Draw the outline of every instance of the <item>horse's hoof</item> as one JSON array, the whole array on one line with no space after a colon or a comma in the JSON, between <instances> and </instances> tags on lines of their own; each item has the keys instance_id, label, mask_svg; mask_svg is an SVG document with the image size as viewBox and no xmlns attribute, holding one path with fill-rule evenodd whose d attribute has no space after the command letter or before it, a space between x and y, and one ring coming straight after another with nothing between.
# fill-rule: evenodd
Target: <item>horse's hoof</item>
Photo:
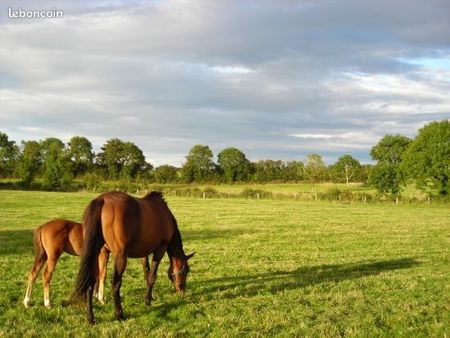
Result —
<instances>
[{"instance_id":1,"label":"horse's hoof","mask_svg":"<svg viewBox=\"0 0 450 338\"><path fill-rule=\"evenodd\" d=\"M116 316L117 320L122 321L126 320L125 315L124 317L123 313L119 313L121 314L116 314Z\"/></svg>"},{"instance_id":2,"label":"horse's hoof","mask_svg":"<svg viewBox=\"0 0 450 338\"><path fill-rule=\"evenodd\" d=\"M51 309L51 307L50 303L46 303L48 304L44 304L45 308L50 309Z\"/></svg>"},{"instance_id":3,"label":"horse's hoof","mask_svg":"<svg viewBox=\"0 0 450 338\"><path fill-rule=\"evenodd\" d=\"M26 301L23 302L23 303L25 307L26 308L30 308L30 303Z\"/></svg>"}]
</instances>

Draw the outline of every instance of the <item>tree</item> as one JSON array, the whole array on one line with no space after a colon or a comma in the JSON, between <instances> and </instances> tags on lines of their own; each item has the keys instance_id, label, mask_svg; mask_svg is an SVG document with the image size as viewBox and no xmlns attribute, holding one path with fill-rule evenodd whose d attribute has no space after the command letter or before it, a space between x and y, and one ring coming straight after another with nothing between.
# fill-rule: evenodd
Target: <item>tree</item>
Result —
<instances>
[{"instance_id":1,"label":"tree","mask_svg":"<svg viewBox=\"0 0 450 338\"><path fill-rule=\"evenodd\" d=\"M22 147L21 153L19 157L18 163L19 175L22 181L25 185L29 186L39 172L42 164L42 158L41 145L36 141L22 141L21 149Z\"/></svg>"},{"instance_id":2,"label":"tree","mask_svg":"<svg viewBox=\"0 0 450 338\"><path fill-rule=\"evenodd\" d=\"M250 163L243 152L238 149L229 147L223 150L218 154L218 163L220 167L223 171L225 178L227 182L242 181L246 180L250 173L251 168Z\"/></svg>"},{"instance_id":3,"label":"tree","mask_svg":"<svg viewBox=\"0 0 450 338\"><path fill-rule=\"evenodd\" d=\"M449 177L450 173L450 120L443 120L429 123L419 130L418 135L405 152L401 167L403 172L410 178L414 180L419 188L423 190L432 189L437 189L442 196L448 194L450 187Z\"/></svg>"},{"instance_id":4,"label":"tree","mask_svg":"<svg viewBox=\"0 0 450 338\"><path fill-rule=\"evenodd\" d=\"M376 165L373 166L369 174L369 183L375 187L382 193L390 193L396 195L400 194L401 188L405 181L405 179L400 170L400 165L403 156L411 141L409 138L401 135L386 135L372 148L370 153L373 159L378 161Z\"/></svg>"},{"instance_id":5,"label":"tree","mask_svg":"<svg viewBox=\"0 0 450 338\"><path fill-rule=\"evenodd\" d=\"M373 159L379 162L394 164L398 164L402 161L402 157L404 152L411 142L410 138L400 135L386 135L378 142L379 143L372 148L370 153Z\"/></svg>"},{"instance_id":6,"label":"tree","mask_svg":"<svg viewBox=\"0 0 450 338\"><path fill-rule=\"evenodd\" d=\"M88 170L92 168L93 164L94 154L92 150L92 144L87 138L78 136L73 136L70 140L68 144L69 148L69 155L73 164L73 173L75 177L85 174Z\"/></svg>"},{"instance_id":7,"label":"tree","mask_svg":"<svg viewBox=\"0 0 450 338\"><path fill-rule=\"evenodd\" d=\"M102 148L103 151L97 155L97 161L100 166L106 168L110 179L116 180L121 177L134 178L142 171L149 167L145 160L142 150L137 147L133 142L123 142L122 140L114 138L107 141Z\"/></svg>"},{"instance_id":8,"label":"tree","mask_svg":"<svg viewBox=\"0 0 450 338\"><path fill-rule=\"evenodd\" d=\"M12 176L16 165L16 161L19 153L19 150L17 146L14 141L9 141L8 136L0 131L0 177L5 178Z\"/></svg>"},{"instance_id":9,"label":"tree","mask_svg":"<svg viewBox=\"0 0 450 338\"><path fill-rule=\"evenodd\" d=\"M326 178L326 167L324 161L323 161L321 156L318 154L313 153L308 155L305 161L305 178L307 179L313 184Z\"/></svg>"},{"instance_id":10,"label":"tree","mask_svg":"<svg viewBox=\"0 0 450 338\"><path fill-rule=\"evenodd\" d=\"M384 193L390 193L393 195L398 195L401 190L401 186L403 181L399 175L398 170L396 166L385 162L381 162L376 165L372 167L369 176L369 183L376 188L379 192Z\"/></svg>"},{"instance_id":11,"label":"tree","mask_svg":"<svg viewBox=\"0 0 450 338\"><path fill-rule=\"evenodd\" d=\"M97 155L97 162L100 167L104 167L107 171L109 178L115 180L119 178L122 169L123 163L122 152L123 154L123 147L124 142L116 138L106 141L105 144L101 148L102 152Z\"/></svg>"},{"instance_id":12,"label":"tree","mask_svg":"<svg viewBox=\"0 0 450 338\"><path fill-rule=\"evenodd\" d=\"M141 149L137 147L134 143L130 142L125 142L123 145L123 154L122 152L123 159L122 176L133 178L135 178L138 174L144 170L144 168L148 168L145 158ZM152 169L151 165L149 169Z\"/></svg>"},{"instance_id":13,"label":"tree","mask_svg":"<svg viewBox=\"0 0 450 338\"><path fill-rule=\"evenodd\" d=\"M371 164L364 164L363 166L362 164L358 175L358 179L357 177L356 181L364 183L367 183L370 170L371 170L372 166Z\"/></svg>"},{"instance_id":14,"label":"tree","mask_svg":"<svg viewBox=\"0 0 450 338\"><path fill-rule=\"evenodd\" d=\"M157 183L163 183L161 184L176 182L178 178L178 170L176 167L169 165L161 165L155 169L155 179Z\"/></svg>"},{"instance_id":15,"label":"tree","mask_svg":"<svg viewBox=\"0 0 450 338\"><path fill-rule=\"evenodd\" d=\"M254 171L253 180L257 182L268 182L282 179L282 172L284 167L284 163L279 160L261 160L254 163Z\"/></svg>"},{"instance_id":16,"label":"tree","mask_svg":"<svg viewBox=\"0 0 450 338\"><path fill-rule=\"evenodd\" d=\"M213 160L213 154L209 147L206 145L199 144L192 147L190 151L186 157L186 161L182 168L182 176L184 181L189 183L192 182L200 182L212 177L214 173L215 167Z\"/></svg>"},{"instance_id":17,"label":"tree","mask_svg":"<svg viewBox=\"0 0 450 338\"><path fill-rule=\"evenodd\" d=\"M52 190L67 186L72 180L72 164L70 160L70 155L62 141L55 138L48 138L41 142L41 147L43 160L42 173L42 184L45 189Z\"/></svg>"},{"instance_id":18,"label":"tree","mask_svg":"<svg viewBox=\"0 0 450 338\"><path fill-rule=\"evenodd\" d=\"M288 181L296 181L303 180L304 178L304 169L305 171L304 163L300 161L291 161L284 164L284 168L282 170L282 176L283 180Z\"/></svg>"},{"instance_id":19,"label":"tree","mask_svg":"<svg viewBox=\"0 0 450 338\"><path fill-rule=\"evenodd\" d=\"M331 170L333 173L334 179L338 182L346 182L347 186L349 185L350 181L356 181L360 175L361 165L358 160L354 159L351 155L344 155L339 158L336 163L332 166Z\"/></svg>"}]
</instances>

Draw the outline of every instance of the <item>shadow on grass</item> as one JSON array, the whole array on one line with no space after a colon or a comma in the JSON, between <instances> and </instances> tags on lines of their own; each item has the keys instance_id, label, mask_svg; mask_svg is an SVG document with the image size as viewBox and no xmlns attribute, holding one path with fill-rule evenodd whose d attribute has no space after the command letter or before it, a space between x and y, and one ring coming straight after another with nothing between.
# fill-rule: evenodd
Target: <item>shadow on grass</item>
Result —
<instances>
[{"instance_id":1,"label":"shadow on grass","mask_svg":"<svg viewBox=\"0 0 450 338\"><path fill-rule=\"evenodd\" d=\"M233 298L243 296L253 296L259 294L269 293L273 294L287 290L292 290L329 282L337 283L342 281L377 275L384 272L402 269L408 269L421 263L413 258L402 258L400 259L388 260L364 263L356 263L310 266L301 267L292 271L278 271L259 273L257 274L215 278L196 283L195 287L196 291L192 294L194 297L198 295L213 294L222 298Z\"/></svg>"},{"instance_id":2,"label":"shadow on grass","mask_svg":"<svg viewBox=\"0 0 450 338\"><path fill-rule=\"evenodd\" d=\"M8 255L21 254L33 254L33 230L29 229L25 229L23 230L6 230L0 231L0 256Z\"/></svg>"}]
</instances>

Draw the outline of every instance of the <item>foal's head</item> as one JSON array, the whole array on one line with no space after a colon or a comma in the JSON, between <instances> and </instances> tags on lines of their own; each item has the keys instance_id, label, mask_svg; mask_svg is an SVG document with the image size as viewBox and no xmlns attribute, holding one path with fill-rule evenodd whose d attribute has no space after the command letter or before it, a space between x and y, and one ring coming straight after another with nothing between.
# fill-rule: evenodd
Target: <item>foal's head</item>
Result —
<instances>
[{"instance_id":1,"label":"foal's head","mask_svg":"<svg viewBox=\"0 0 450 338\"><path fill-rule=\"evenodd\" d=\"M184 294L186 287L186 283L187 275L189 272L189 268L188 261L196 252L188 255L184 255L184 257L174 257L170 260L170 264L168 272L168 276L174 285L177 292L182 295Z\"/></svg>"}]
</instances>

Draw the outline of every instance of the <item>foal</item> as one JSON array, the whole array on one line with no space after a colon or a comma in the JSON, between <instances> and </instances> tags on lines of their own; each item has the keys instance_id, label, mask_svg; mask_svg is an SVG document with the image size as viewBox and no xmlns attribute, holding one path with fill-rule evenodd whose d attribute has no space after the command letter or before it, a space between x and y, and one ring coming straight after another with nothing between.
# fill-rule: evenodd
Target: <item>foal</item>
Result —
<instances>
[{"instance_id":1,"label":"foal","mask_svg":"<svg viewBox=\"0 0 450 338\"><path fill-rule=\"evenodd\" d=\"M50 292L49 287L53 271L60 256L63 252L78 256L80 255L83 243L83 226L79 223L62 219L56 219L39 226L34 233L34 242L35 258L33 266L28 279L28 284L26 294L23 303L25 307L29 307L32 291L33 284L44 264L47 263L43 273L44 303L44 307L50 308ZM97 297L100 303L104 304L104 281L106 277L106 268L109 257L109 250L104 246L101 250L98 259L98 267L96 270L97 286L98 290Z\"/></svg>"}]
</instances>

